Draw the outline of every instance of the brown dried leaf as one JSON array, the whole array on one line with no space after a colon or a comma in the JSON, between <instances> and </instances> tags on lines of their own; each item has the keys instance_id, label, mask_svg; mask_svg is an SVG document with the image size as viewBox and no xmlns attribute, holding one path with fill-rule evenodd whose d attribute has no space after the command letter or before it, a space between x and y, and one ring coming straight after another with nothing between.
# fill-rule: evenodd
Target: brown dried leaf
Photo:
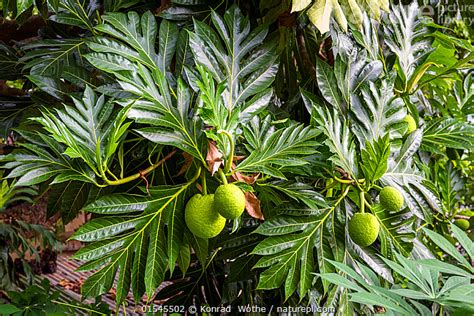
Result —
<instances>
[{"instance_id":1,"label":"brown dried leaf","mask_svg":"<svg viewBox=\"0 0 474 316\"><path fill-rule=\"evenodd\" d=\"M255 183L258 178L260 174L256 174L249 176L244 175L238 172L236 172L232 174L232 178L233 178L237 181L241 181L251 185L251 184Z\"/></svg>"},{"instance_id":2,"label":"brown dried leaf","mask_svg":"<svg viewBox=\"0 0 474 316\"><path fill-rule=\"evenodd\" d=\"M116 289L112 288L108 291L107 295L111 297L113 299L117 298L116 297Z\"/></svg>"},{"instance_id":3,"label":"brown dried leaf","mask_svg":"<svg viewBox=\"0 0 474 316\"><path fill-rule=\"evenodd\" d=\"M161 3L160 7L157 8L155 12L156 15L158 15L163 11L170 7L171 5L171 0L162 0Z\"/></svg>"},{"instance_id":4,"label":"brown dried leaf","mask_svg":"<svg viewBox=\"0 0 474 316\"><path fill-rule=\"evenodd\" d=\"M78 279L80 280L75 280L61 279L58 283L58 285L68 290L78 293L80 293L80 290L81 286L84 282L83 278Z\"/></svg>"},{"instance_id":5,"label":"brown dried leaf","mask_svg":"<svg viewBox=\"0 0 474 316\"><path fill-rule=\"evenodd\" d=\"M201 184L197 183L196 185L197 189L201 192L203 191L203 188Z\"/></svg>"},{"instance_id":6,"label":"brown dried leaf","mask_svg":"<svg viewBox=\"0 0 474 316\"><path fill-rule=\"evenodd\" d=\"M208 162L208 168L211 174L212 175L213 175L217 172L219 168L223 163L222 154L218 149L214 141L209 141L208 144L208 150L206 158L207 164Z\"/></svg>"},{"instance_id":7,"label":"brown dried leaf","mask_svg":"<svg viewBox=\"0 0 474 316\"><path fill-rule=\"evenodd\" d=\"M255 218L260 220L264 220L264 216L261 210L260 200L259 200L253 192L247 192L245 193L246 201L246 209L249 215Z\"/></svg>"}]
</instances>

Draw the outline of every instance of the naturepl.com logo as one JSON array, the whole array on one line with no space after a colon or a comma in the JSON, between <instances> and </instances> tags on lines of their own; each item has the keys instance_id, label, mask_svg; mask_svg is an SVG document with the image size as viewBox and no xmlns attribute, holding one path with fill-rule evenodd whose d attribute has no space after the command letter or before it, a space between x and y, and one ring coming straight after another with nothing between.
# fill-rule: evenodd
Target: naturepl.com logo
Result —
<instances>
[{"instance_id":1,"label":"naturepl.com logo","mask_svg":"<svg viewBox=\"0 0 474 316\"><path fill-rule=\"evenodd\" d=\"M426 16L433 18L436 23L442 25L447 25L451 24L455 21L463 21L465 25L470 26L474 26L474 4L439 4L435 5L421 5L419 11L421 15Z\"/></svg>"}]
</instances>

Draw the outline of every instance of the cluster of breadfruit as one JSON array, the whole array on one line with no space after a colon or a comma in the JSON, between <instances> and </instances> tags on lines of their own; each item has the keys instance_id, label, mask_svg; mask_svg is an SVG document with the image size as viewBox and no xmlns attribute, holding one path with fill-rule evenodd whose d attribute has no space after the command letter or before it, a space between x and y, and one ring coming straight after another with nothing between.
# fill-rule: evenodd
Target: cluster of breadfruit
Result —
<instances>
[{"instance_id":1,"label":"cluster of breadfruit","mask_svg":"<svg viewBox=\"0 0 474 316\"><path fill-rule=\"evenodd\" d=\"M369 213L362 212L358 213L355 213L349 222L349 234L352 240L361 247L365 247L371 245L378 237L380 226L376 217ZM386 186L381 190L379 196L380 204L387 212L397 212L403 207L404 199L400 191L394 187ZM364 204L364 201L360 202Z\"/></svg>"},{"instance_id":2,"label":"cluster of breadfruit","mask_svg":"<svg viewBox=\"0 0 474 316\"><path fill-rule=\"evenodd\" d=\"M353 241L357 244L363 247L369 246L377 239L380 227L379 223L376 217L369 213L362 212L354 214L354 215L349 222L349 233ZM392 212L398 211L403 207L404 201L403 195L396 188L389 186L382 188L379 197L381 206L387 211ZM407 123L407 129L405 135L406 136L413 132L417 129L417 124L414 118L409 114L404 118L404 122ZM364 204L364 201L360 202Z\"/></svg>"},{"instance_id":3,"label":"cluster of breadfruit","mask_svg":"<svg viewBox=\"0 0 474 316\"><path fill-rule=\"evenodd\" d=\"M225 184L218 187L214 194L205 194L207 195L198 194L194 195L188 202L185 208L185 221L190 231L196 236L206 239L212 238L218 235L223 229L227 219L236 219L241 216L245 208L245 196L241 189L234 184Z\"/></svg>"}]
</instances>

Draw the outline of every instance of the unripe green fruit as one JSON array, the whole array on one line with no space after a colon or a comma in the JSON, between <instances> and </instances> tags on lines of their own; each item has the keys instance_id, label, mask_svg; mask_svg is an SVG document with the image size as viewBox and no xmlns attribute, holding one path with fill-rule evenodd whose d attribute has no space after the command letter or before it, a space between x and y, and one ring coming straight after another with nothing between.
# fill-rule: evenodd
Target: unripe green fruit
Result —
<instances>
[{"instance_id":1,"label":"unripe green fruit","mask_svg":"<svg viewBox=\"0 0 474 316\"><path fill-rule=\"evenodd\" d=\"M222 231L226 223L226 219L219 215L219 213L213 208L214 196L213 194L205 195L195 194L188 202L185 208L185 222L191 232L198 237L206 239L215 237Z\"/></svg>"},{"instance_id":2,"label":"unripe green fruit","mask_svg":"<svg viewBox=\"0 0 474 316\"><path fill-rule=\"evenodd\" d=\"M356 213L350 220L348 225L349 227L349 234L352 240L361 247L365 247L370 245L377 239L380 227L377 218L373 215L369 213Z\"/></svg>"},{"instance_id":3,"label":"unripe green fruit","mask_svg":"<svg viewBox=\"0 0 474 316\"><path fill-rule=\"evenodd\" d=\"M406 136L407 135L411 133L417 129L417 126L416 122L412 116L408 114L404 119L404 122L408 123L408 127L406 132Z\"/></svg>"},{"instance_id":4,"label":"unripe green fruit","mask_svg":"<svg viewBox=\"0 0 474 316\"><path fill-rule=\"evenodd\" d=\"M383 207L386 210L390 212L395 212L399 211L402 207L404 203L404 198L400 191L394 187L389 186L385 186L381 191L379 196L380 198L380 203Z\"/></svg>"},{"instance_id":5,"label":"unripe green fruit","mask_svg":"<svg viewBox=\"0 0 474 316\"><path fill-rule=\"evenodd\" d=\"M465 231L469 229L470 225L469 221L465 219L458 219L454 221L455 225L459 227L460 228Z\"/></svg>"},{"instance_id":6,"label":"unripe green fruit","mask_svg":"<svg viewBox=\"0 0 474 316\"><path fill-rule=\"evenodd\" d=\"M233 184L226 184L218 187L216 191L215 190L214 208L220 215L228 219L235 219L241 216L245 208L245 203L246 199L244 194L240 188Z\"/></svg>"}]
</instances>

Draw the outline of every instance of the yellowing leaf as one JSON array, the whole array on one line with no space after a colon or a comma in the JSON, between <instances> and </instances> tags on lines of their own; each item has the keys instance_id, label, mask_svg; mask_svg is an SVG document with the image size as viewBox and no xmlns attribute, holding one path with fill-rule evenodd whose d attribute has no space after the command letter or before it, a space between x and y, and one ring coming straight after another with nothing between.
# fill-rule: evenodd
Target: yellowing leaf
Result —
<instances>
[{"instance_id":1,"label":"yellowing leaf","mask_svg":"<svg viewBox=\"0 0 474 316\"><path fill-rule=\"evenodd\" d=\"M350 18L350 22L358 26L362 25L363 18L363 14L359 6L356 2L355 0L348 0L345 2L346 0L344 0L343 5L344 10L347 16L351 17Z\"/></svg>"},{"instance_id":2,"label":"yellowing leaf","mask_svg":"<svg viewBox=\"0 0 474 316\"><path fill-rule=\"evenodd\" d=\"M378 0L364 0L365 6L367 12L370 12L370 15L377 20L380 20L380 1Z\"/></svg>"},{"instance_id":3,"label":"yellowing leaf","mask_svg":"<svg viewBox=\"0 0 474 316\"><path fill-rule=\"evenodd\" d=\"M337 0L333 0L334 12L334 17L337 22L344 31L347 32L348 25L347 20L341 7Z\"/></svg>"},{"instance_id":4,"label":"yellowing leaf","mask_svg":"<svg viewBox=\"0 0 474 316\"><path fill-rule=\"evenodd\" d=\"M308 16L310 20L318 29L323 34L329 31L329 26L331 14L333 10L333 0L317 0L311 7L308 11Z\"/></svg>"},{"instance_id":5,"label":"yellowing leaf","mask_svg":"<svg viewBox=\"0 0 474 316\"><path fill-rule=\"evenodd\" d=\"M390 4L389 0L380 0L380 5L381 9L387 12L391 11L390 10Z\"/></svg>"},{"instance_id":6,"label":"yellowing leaf","mask_svg":"<svg viewBox=\"0 0 474 316\"><path fill-rule=\"evenodd\" d=\"M311 0L293 0L292 3L291 13L301 11L306 8L310 3L311 5Z\"/></svg>"}]
</instances>

